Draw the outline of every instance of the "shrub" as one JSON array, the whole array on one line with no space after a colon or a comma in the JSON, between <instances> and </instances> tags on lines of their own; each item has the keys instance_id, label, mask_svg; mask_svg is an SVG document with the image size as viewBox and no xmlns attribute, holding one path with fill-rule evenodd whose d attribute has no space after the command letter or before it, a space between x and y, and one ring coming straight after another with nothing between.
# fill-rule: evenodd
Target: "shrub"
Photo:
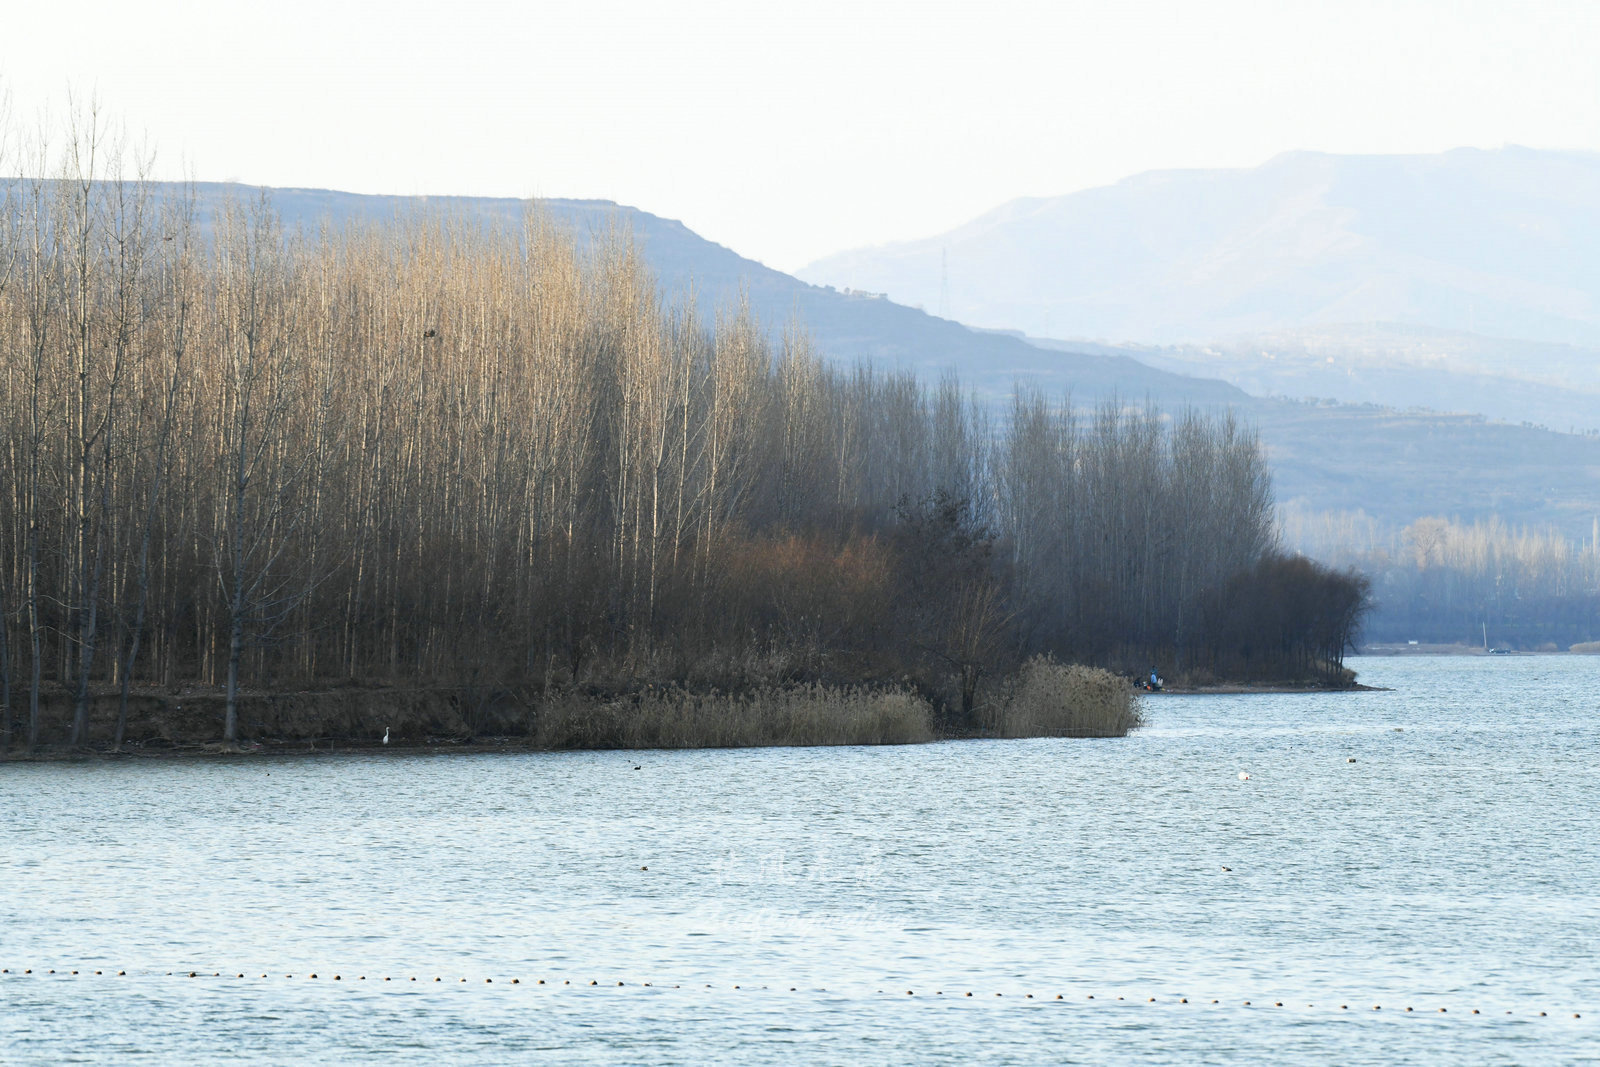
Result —
<instances>
[{"instance_id":1,"label":"shrub","mask_svg":"<svg viewBox=\"0 0 1600 1067\"><path fill-rule=\"evenodd\" d=\"M997 735L1010 738L1049 736L1084 737L1121 737L1143 724L1139 699L1127 680L1104 670L1076 664L1063 664L1044 654L1027 661L1019 671L1001 702L996 724Z\"/></svg>"}]
</instances>

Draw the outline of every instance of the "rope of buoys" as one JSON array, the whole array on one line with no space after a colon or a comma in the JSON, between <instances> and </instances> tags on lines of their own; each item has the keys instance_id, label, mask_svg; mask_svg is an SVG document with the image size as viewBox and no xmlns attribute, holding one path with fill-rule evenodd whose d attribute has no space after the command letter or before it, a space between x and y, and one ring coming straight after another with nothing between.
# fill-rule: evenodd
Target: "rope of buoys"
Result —
<instances>
[{"instance_id":1,"label":"rope of buoys","mask_svg":"<svg viewBox=\"0 0 1600 1067\"><path fill-rule=\"evenodd\" d=\"M196 970L185 972L164 972L167 977L177 976L189 978L225 977L219 970L208 975ZM90 976L76 969L59 971L52 968L41 973L61 978ZM0 976L32 976L36 974L33 968L14 969L7 967L0 969ZM649 982L639 983L643 988L682 989L680 984L658 986ZM1187 996L1177 996L1166 1002L1184 1005L1192 1003ZM522 979L518 978L502 979L502 984L523 985ZM1143 1002L1147 1004L1156 1004L1164 1002L1156 996L1149 996ZM530 985L547 986L547 979L541 978L530 981ZM1483 1014L1481 1008L1474 1008L1462 1013L1477 1016ZM1435 1009L1436 1014L1450 1014L1449 1007L1441 1006ZM320 979L320 972L306 972L306 979ZM236 980L246 978L245 972L234 972L230 977ZM586 985L595 988L600 988L599 979L591 979ZM1406 1005L1401 1012L1416 1014L1415 1006ZM618 979L612 988L626 988L627 982ZM343 981L342 972L332 974L331 981ZM1339 1003L1337 1011L1349 1011L1349 1003ZM1029 1000L1037 999L1033 993L1024 993L1020 999ZM496 984L493 976L482 979L484 985ZM1066 1001L1065 994L1059 993L1053 996L1054 1001ZM1546 1010L1536 1012L1536 1017L1548 1018L1550 1013ZM1371 1010L1375 1012L1383 1011L1382 1004L1373 1003ZM102 969L92 970L92 976L103 976L106 972ZM115 977L128 977L127 970L117 970ZM1253 1000L1242 1000L1241 1007L1253 1007ZM994 991L993 996L1000 999L1006 996L1005 991ZM742 984L733 984L730 989L737 991L746 989ZM1274 1007L1285 1008L1285 1001L1272 1001ZM1571 1019L1583 1019L1582 1012L1572 1012ZM916 997L915 990L906 989L904 996ZM1095 994L1085 994L1085 1000L1092 1001L1097 999ZM258 978L267 980L271 974L262 971ZM391 976L382 976L383 983L396 980ZM466 977L460 977L457 984L464 984L470 980ZM367 975L358 975L356 981L367 981ZM560 982L562 986L572 986L571 979ZM1125 1003L1125 996L1117 995L1115 1001ZM1209 1004L1220 1005L1220 1000L1212 997ZM799 987L789 986L788 992L799 992ZM433 982L442 984L442 976L435 976ZM962 995L967 998L975 997L971 990ZM1516 1015L1515 1010L1505 1010L1504 1015ZM824 987L817 987L814 992L828 992ZM284 979L294 979L294 974L284 974ZM712 983L705 983L704 989L713 989ZM1307 1003L1306 1009L1315 1010L1314 1004ZM417 982L417 976L410 976L407 980ZM771 990L770 986L760 986L759 990ZM937 990L934 995L943 996L943 990ZM879 994L886 992L880 989Z\"/></svg>"}]
</instances>

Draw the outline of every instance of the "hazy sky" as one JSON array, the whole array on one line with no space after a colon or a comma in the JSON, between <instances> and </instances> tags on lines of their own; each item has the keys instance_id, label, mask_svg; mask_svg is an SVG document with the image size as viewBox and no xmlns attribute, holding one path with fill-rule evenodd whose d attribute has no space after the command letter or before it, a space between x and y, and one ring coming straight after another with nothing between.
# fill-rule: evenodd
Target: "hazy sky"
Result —
<instances>
[{"instance_id":1,"label":"hazy sky","mask_svg":"<svg viewBox=\"0 0 1600 1067\"><path fill-rule=\"evenodd\" d=\"M0 76L22 118L63 105L68 86L89 92L158 148L162 174L373 192L613 198L684 222L702 234L783 270L848 247L936 233L1019 195L1057 195L1156 167L1253 166L1281 151L1416 152L1507 144L1600 150L1600 2L1583 2L1136 0L1073 3L635 2L628 0L540 3L288 0L266 5L210 0L78 0L72 4L3 0Z\"/></svg>"}]
</instances>

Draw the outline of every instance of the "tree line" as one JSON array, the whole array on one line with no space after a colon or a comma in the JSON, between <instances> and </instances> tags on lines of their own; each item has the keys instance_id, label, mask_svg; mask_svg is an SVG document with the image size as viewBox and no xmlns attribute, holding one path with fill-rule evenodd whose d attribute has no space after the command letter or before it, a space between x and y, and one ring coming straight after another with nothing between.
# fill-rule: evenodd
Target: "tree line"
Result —
<instances>
[{"instance_id":1,"label":"tree line","mask_svg":"<svg viewBox=\"0 0 1600 1067\"><path fill-rule=\"evenodd\" d=\"M286 232L266 199L218 204L119 173L124 161L93 121L4 189L0 228L0 664L5 739L38 740L40 692L70 693L74 742L85 738L93 700L148 684L207 683L227 691L226 738L236 737L240 688L442 683L551 689L668 684L731 688L784 681L909 682L955 719L972 718L999 673L1037 652L1129 669L1336 675L1360 607L1359 581L1278 552L1268 471L1256 436L1231 418L1106 406L1086 415L1025 388L996 416L955 381L826 362L797 327L774 341L743 307L703 322L688 299L665 300L624 234L578 244L531 208L519 229L418 214L385 224Z\"/></svg>"},{"instance_id":2,"label":"tree line","mask_svg":"<svg viewBox=\"0 0 1600 1067\"><path fill-rule=\"evenodd\" d=\"M1534 650L1566 650L1570 645L1600 640L1600 517L1592 518L1590 537L1572 537L1558 530L1511 527L1494 517L1469 522L1429 515L1400 528L1384 526L1362 513L1327 513L1293 509L1285 512L1285 534L1322 558L1335 560L1370 576L1375 602L1367 636L1376 641L1479 644Z\"/></svg>"}]
</instances>

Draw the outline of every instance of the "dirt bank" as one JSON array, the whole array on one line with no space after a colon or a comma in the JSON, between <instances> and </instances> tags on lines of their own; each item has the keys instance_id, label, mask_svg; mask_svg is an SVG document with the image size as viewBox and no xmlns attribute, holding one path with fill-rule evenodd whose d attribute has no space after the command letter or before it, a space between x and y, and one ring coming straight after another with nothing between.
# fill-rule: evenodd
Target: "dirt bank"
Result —
<instances>
[{"instance_id":1,"label":"dirt bank","mask_svg":"<svg viewBox=\"0 0 1600 1067\"><path fill-rule=\"evenodd\" d=\"M461 741L484 735L526 735L532 720L530 703L512 692L475 690L462 687L408 688L342 686L325 690L242 694L239 703L239 735L243 745L310 747L318 743L378 744L387 729L392 744ZM227 698L220 688L191 686L169 691L142 687L130 696L124 746L132 751L156 751L221 745ZM63 747L71 736L72 702L69 693L54 691L41 694L40 746ZM114 739L118 706L115 690L92 693L85 750L109 750ZM15 694L12 713L15 744L26 740L26 694Z\"/></svg>"}]
</instances>

